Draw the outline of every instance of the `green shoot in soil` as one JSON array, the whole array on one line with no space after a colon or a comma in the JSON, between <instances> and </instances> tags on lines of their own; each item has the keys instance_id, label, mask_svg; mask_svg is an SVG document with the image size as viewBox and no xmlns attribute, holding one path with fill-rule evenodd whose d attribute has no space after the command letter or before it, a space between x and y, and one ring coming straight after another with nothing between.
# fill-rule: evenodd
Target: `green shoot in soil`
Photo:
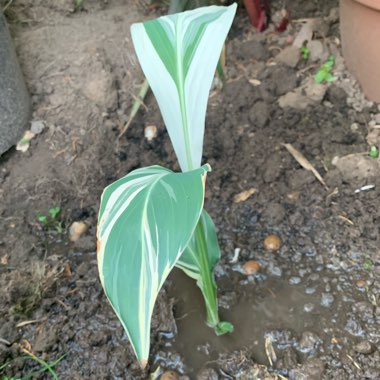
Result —
<instances>
[{"instance_id":1,"label":"green shoot in soil","mask_svg":"<svg viewBox=\"0 0 380 380\"><path fill-rule=\"evenodd\" d=\"M309 59L310 53L310 49L305 46L304 46L300 48L300 53L303 59L306 61Z\"/></svg>"},{"instance_id":2,"label":"green shoot in soil","mask_svg":"<svg viewBox=\"0 0 380 380\"><path fill-rule=\"evenodd\" d=\"M328 59L321 67L316 74L314 78L316 82L316 83L320 84L324 82L330 82L334 80L333 74L332 73L332 69L335 63L335 57L331 55Z\"/></svg>"},{"instance_id":3,"label":"green shoot in soil","mask_svg":"<svg viewBox=\"0 0 380 380\"><path fill-rule=\"evenodd\" d=\"M80 10L82 8L84 0L76 0L72 1L74 2L74 11Z\"/></svg>"},{"instance_id":4,"label":"green shoot in soil","mask_svg":"<svg viewBox=\"0 0 380 380\"><path fill-rule=\"evenodd\" d=\"M379 156L379 151L377 147L375 146L371 146L369 154L370 157L374 158L378 158Z\"/></svg>"},{"instance_id":5,"label":"green shoot in soil","mask_svg":"<svg viewBox=\"0 0 380 380\"><path fill-rule=\"evenodd\" d=\"M363 264L363 268L368 271L371 271L373 268L373 264L372 260L368 257L367 257L364 262Z\"/></svg>"},{"instance_id":6,"label":"green shoot in soil","mask_svg":"<svg viewBox=\"0 0 380 380\"><path fill-rule=\"evenodd\" d=\"M67 356L67 353L63 355L51 363L48 363L42 359L36 356L32 353L24 348L20 349L27 355L20 358L26 361L31 360L39 364L41 368L31 373L20 378L4 376L1 380L25 380L33 378L38 378L38 376L44 373L49 372L53 380L59 380L58 376L53 368ZM11 366L12 362L16 360L16 358L0 366L0 372L4 371L7 367Z\"/></svg>"},{"instance_id":7,"label":"green shoot in soil","mask_svg":"<svg viewBox=\"0 0 380 380\"><path fill-rule=\"evenodd\" d=\"M59 235L64 233L64 228L63 221L59 220L58 221L58 217L61 212L61 208L57 206L58 207L53 207L48 210L48 215L37 212L36 217L38 221L48 232L49 233L53 235Z\"/></svg>"}]
</instances>

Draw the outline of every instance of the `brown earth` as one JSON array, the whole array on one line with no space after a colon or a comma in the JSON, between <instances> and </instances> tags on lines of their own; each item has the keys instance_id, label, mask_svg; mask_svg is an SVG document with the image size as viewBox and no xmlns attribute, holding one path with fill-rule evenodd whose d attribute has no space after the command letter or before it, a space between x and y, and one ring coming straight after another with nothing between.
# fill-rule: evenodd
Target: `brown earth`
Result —
<instances>
[{"instance_id":1,"label":"brown earth","mask_svg":"<svg viewBox=\"0 0 380 380\"><path fill-rule=\"evenodd\" d=\"M165 13L164 7L154 10L140 2L85 0L81 8L75 11L71 1L37 1L19 0L6 11L33 102L33 120L42 120L46 128L32 142L26 154L12 150L0 158L0 301L0 364L10 363L1 370L3 375L22 378L41 368L34 360L23 360L22 346L49 363L67 354L54 368L60 379L133 379L156 378L166 369L174 370L184 379L261 379L265 378L314 379L380 379L379 327L380 317L379 293L380 237L379 162L368 157L367 137L369 124L379 112L377 106L360 102L361 93L347 94L342 88L346 85L356 88L342 65L336 68L338 80L323 87L323 95L303 109L279 107L279 98L291 92L314 74L322 62L308 63L300 62L293 68L275 60L301 26L295 19L314 16L326 17L336 1L288 2L293 21L284 35L269 31L257 35L251 28L243 11L238 14L227 47L227 80L223 91L213 89L210 97L206 127L204 158L213 167L207 182L206 207L217 225L223 257L216 270L222 317L234 323L235 333L218 338L205 326L203 304L196 285L176 270L169 278L158 300L153 322L150 366L143 372L139 369L125 334L104 296L97 276L95 227L100 195L106 185L137 167L158 164L177 170L178 165L154 99L150 94L142 111L121 139L116 138L128 118L130 107L143 79L131 46L128 27L132 22ZM328 189L300 165L284 147L285 143L291 144L304 155L322 176ZM339 47L333 48L339 25L329 18L324 42L339 56ZM74 221L85 222L89 229L75 242L69 242L68 229ZM37 219L37 212L48 214L49 208L61 207L61 214L44 227ZM280 236L282 244L278 251L267 252L262 241L269 234ZM243 263L252 259L260 263L260 271L248 277L242 273ZM151 143L144 138L144 127L157 125L158 135ZM252 188L257 191L239 204L234 201L236 195ZM274 11L281 8L282 2L274 2ZM34 378L52 378L44 372ZM354 191L371 184L367 190Z\"/></svg>"}]
</instances>

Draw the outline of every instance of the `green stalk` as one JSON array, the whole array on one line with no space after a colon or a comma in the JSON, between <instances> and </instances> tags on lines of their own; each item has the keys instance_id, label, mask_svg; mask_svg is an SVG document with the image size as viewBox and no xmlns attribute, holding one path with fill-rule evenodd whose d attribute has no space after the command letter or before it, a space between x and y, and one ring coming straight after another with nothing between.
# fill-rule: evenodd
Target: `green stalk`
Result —
<instances>
[{"instance_id":1,"label":"green stalk","mask_svg":"<svg viewBox=\"0 0 380 380\"><path fill-rule=\"evenodd\" d=\"M201 290L205 300L207 315L207 323L211 326L209 327L215 328L218 324L220 322L218 314L218 308L216 290L216 286L214 278L209 266L207 249L206 240L204 233L204 228L203 223L201 218L197 225L195 232L195 236L199 250L198 252L199 256L200 264L200 273L202 281L202 285Z\"/></svg>"},{"instance_id":2,"label":"green stalk","mask_svg":"<svg viewBox=\"0 0 380 380\"><path fill-rule=\"evenodd\" d=\"M218 312L217 289L212 267L210 268L208 257L208 253L205 234L204 233L205 227L202 218L200 218L195 231L195 236L198 252L200 265L199 269L201 278L198 284L202 292L205 301L207 318L207 324L214 329L217 335L222 335L233 331L233 325L228 322L221 322L219 316Z\"/></svg>"}]
</instances>

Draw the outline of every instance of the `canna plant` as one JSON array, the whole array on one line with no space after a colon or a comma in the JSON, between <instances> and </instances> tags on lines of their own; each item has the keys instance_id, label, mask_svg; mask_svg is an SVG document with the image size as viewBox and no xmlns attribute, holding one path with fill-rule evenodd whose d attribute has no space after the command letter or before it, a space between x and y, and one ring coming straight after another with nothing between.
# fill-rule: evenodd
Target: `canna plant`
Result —
<instances>
[{"instance_id":1,"label":"canna plant","mask_svg":"<svg viewBox=\"0 0 380 380\"><path fill-rule=\"evenodd\" d=\"M201 166L205 117L208 97L219 56L236 11L236 3L228 7L212 6L162 17L149 21L132 25L131 30L132 38L137 55L145 75L157 100L182 171L177 173L159 166L152 166L135 170L108 186L102 194L98 222L98 265L101 282L107 296L126 332L142 368L147 364L149 354L151 317L158 293L169 273L175 265L197 281L205 300L208 324L219 335L233 331L231 323L220 321L218 313L217 292L213 270L220 257L214 222L203 208L206 176L211 169L208 164Z\"/></svg>"}]
</instances>

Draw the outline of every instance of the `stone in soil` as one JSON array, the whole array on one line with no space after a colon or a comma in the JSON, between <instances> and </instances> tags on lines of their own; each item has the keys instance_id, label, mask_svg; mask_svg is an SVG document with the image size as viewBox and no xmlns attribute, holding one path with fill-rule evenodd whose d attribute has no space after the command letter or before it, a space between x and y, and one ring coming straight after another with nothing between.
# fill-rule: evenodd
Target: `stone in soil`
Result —
<instances>
[{"instance_id":1,"label":"stone in soil","mask_svg":"<svg viewBox=\"0 0 380 380\"><path fill-rule=\"evenodd\" d=\"M309 78L304 81L300 87L297 87L294 91L294 87L288 92L284 95L279 98L279 104L281 108L288 108L286 107L294 108L300 110L304 110L309 106L316 105L322 102L323 99L327 90L327 86L325 85L316 83L313 78Z\"/></svg>"},{"instance_id":2,"label":"stone in soil","mask_svg":"<svg viewBox=\"0 0 380 380\"><path fill-rule=\"evenodd\" d=\"M292 331L286 329L283 329L279 330L274 330L266 332L265 337L270 337L273 343L277 344L275 345L280 349L284 349L293 345L295 340L293 336L293 335Z\"/></svg>"},{"instance_id":3,"label":"stone in soil","mask_svg":"<svg viewBox=\"0 0 380 380\"><path fill-rule=\"evenodd\" d=\"M316 352L319 347L322 343L321 339L316 333L308 331L304 331L306 332L303 332L297 348L300 352L304 353L308 353L311 354Z\"/></svg>"},{"instance_id":4,"label":"stone in soil","mask_svg":"<svg viewBox=\"0 0 380 380\"><path fill-rule=\"evenodd\" d=\"M310 53L309 59L311 62L322 61L322 62L327 60L329 53L328 51L321 41L317 40L312 40L308 45L308 46Z\"/></svg>"},{"instance_id":5,"label":"stone in soil","mask_svg":"<svg viewBox=\"0 0 380 380\"><path fill-rule=\"evenodd\" d=\"M170 370L169 371L165 371L160 377L160 380L179 380L180 378L177 372Z\"/></svg>"},{"instance_id":6,"label":"stone in soil","mask_svg":"<svg viewBox=\"0 0 380 380\"><path fill-rule=\"evenodd\" d=\"M256 127L261 128L265 127L265 126L269 120L270 116L270 108L268 104L262 101L259 101L254 104L249 112L249 113L248 117L250 122Z\"/></svg>"},{"instance_id":7,"label":"stone in soil","mask_svg":"<svg viewBox=\"0 0 380 380\"><path fill-rule=\"evenodd\" d=\"M253 260L248 260L243 266L243 270L244 274L249 275L255 274L260 270L261 266L257 261Z\"/></svg>"},{"instance_id":8,"label":"stone in soil","mask_svg":"<svg viewBox=\"0 0 380 380\"><path fill-rule=\"evenodd\" d=\"M330 293L322 293L321 298L321 305L328 308L333 304L334 300L334 296Z\"/></svg>"},{"instance_id":9,"label":"stone in soil","mask_svg":"<svg viewBox=\"0 0 380 380\"><path fill-rule=\"evenodd\" d=\"M264 240L263 244L266 251L276 251L280 249L281 245L281 239L276 235L268 235Z\"/></svg>"},{"instance_id":10,"label":"stone in soil","mask_svg":"<svg viewBox=\"0 0 380 380\"><path fill-rule=\"evenodd\" d=\"M283 49L275 58L276 61L284 64L292 68L296 67L300 59L300 50L298 47L291 45L293 46L288 46Z\"/></svg>"},{"instance_id":11,"label":"stone in soil","mask_svg":"<svg viewBox=\"0 0 380 380\"><path fill-rule=\"evenodd\" d=\"M78 241L83 234L87 231L88 227L88 226L85 222L79 221L77 221L72 223L69 229L69 237L70 241L74 242Z\"/></svg>"},{"instance_id":12,"label":"stone in soil","mask_svg":"<svg viewBox=\"0 0 380 380\"><path fill-rule=\"evenodd\" d=\"M370 354L372 351L372 347L370 342L366 340L363 340L354 346L353 348L356 352L364 354Z\"/></svg>"}]
</instances>

